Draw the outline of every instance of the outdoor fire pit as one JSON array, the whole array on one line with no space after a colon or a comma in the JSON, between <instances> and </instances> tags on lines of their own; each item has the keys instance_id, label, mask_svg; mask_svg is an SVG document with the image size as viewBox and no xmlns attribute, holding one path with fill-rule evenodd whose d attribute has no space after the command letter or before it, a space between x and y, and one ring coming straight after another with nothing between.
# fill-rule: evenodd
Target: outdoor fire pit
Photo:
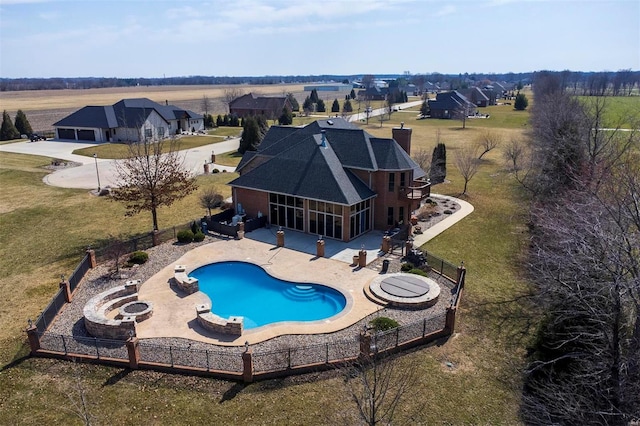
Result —
<instances>
[{"instance_id":1,"label":"outdoor fire pit","mask_svg":"<svg viewBox=\"0 0 640 426\"><path fill-rule=\"evenodd\" d=\"M148 318L152 315L153 309L153 303L146 301L133 301L122 305L119 309L119 317L134 317L136 322L142 321Z\"/></svg>"}]
</instances>

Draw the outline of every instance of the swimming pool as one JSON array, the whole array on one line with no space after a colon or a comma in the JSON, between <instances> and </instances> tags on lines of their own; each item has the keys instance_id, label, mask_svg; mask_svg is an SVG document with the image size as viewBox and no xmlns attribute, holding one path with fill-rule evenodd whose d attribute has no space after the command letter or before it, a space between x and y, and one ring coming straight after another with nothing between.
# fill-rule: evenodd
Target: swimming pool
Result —
<instances>
[{"instance_id":1,"label":"swimming pool","mask_svg":"<svg viewBox=\"0 0 640 426\"><path fill-rule=\"evenodd\" d=\"M244 328L249 329L284 321L315 321L329 318L341 312L346 305L346 298L341 292L323 285L312 283L298 283L281 280L271 276L261 267L251 263L236 261L228 261L205 265L194 270L188 275L199 280L200 291L206 294L212 302L211 311L221 317L240 316L244 317Z\"/></svg>"}]
</instances>

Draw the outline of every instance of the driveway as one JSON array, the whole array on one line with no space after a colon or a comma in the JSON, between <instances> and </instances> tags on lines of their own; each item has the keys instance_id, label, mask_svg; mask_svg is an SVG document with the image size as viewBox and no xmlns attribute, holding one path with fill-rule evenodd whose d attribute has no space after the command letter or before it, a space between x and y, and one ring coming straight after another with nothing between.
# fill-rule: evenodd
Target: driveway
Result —
<instances>
[{"instance_id":1,"label":"driveway","mask_svg":"<svg viewBox=\"0 0 640 426\"><path fill-rule=\"evenodd\" d=\"M98 187L98 174L101 187L116 186L116 162L121 160L100 159L72 154L73 150L99 145L97 144L51 140L34 142L23 142L0 145L0 151L6 152L45 156L75 162L82 165L59 170L45 176L43 180L46 184L65 188L94 189ZM220 154L237 150L239 143L239 138L232 138L222 142L206 145L183 151L185 166L195 174L203 174L205 162L210 162L212 153ZM219 165L215 165L209 169L217 168L221 170L234 171L236 167L231 167Z\"/></svg>"}]
</instances>

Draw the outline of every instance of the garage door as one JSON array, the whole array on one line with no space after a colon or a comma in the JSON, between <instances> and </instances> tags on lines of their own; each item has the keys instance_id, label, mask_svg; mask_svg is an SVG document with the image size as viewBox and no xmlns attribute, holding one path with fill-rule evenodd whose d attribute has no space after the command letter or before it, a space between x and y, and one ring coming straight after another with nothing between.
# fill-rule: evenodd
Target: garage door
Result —
<instances>
[{"instance_id":1,"label":"garage door","mask_svg":"<svg viewBox=\"0 0 640 426\"><path fill-rule=\"evenodd\" d=\"M70 129L60 128L58 130L58 137L61 139L75 139L75 133L74 129Z\"/></svg>"},{"instance_id":2,"label":"garage door","mask_svg":"<svg viewBox=\"0 0 640 426\"><path fill-rule=\"evenodd\" d=\"M93 130L78 130L78 140L96 141L95 140L95 134Z\"/></svg>"}]
</instances>

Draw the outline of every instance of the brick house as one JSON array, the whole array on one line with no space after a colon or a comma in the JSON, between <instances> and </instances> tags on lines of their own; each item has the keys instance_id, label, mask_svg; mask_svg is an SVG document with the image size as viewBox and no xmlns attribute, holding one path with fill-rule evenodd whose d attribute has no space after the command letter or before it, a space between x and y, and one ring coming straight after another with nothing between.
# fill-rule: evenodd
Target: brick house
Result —
<instances>
[{"instance_id":1,"label":"brick house","mask_svg":"<svg viewBox=\"0 0 640 426\"><path fill-rule=\"evenodd\" d=\"M430 184L425 172L409 157L412 129L403 127L393 129L393 138L377 138L340 118L319 120L304 127L272 126L256 151L246 152L236 170L241 175L230 183L234 205L250 217L267 215L270 224L339 240L348 241L373 229L386 230L407 222L411 214L430 193Z\"/></svg>"},{"instance_id":2,"label":"brick house","mask_svg":"<svg viewBox=\"0 0 640 426\"><path fill-rule=\"evenodd\" d=\"M230 114L241 117L262 115L271 120L278 118L282 113L283 108L286 107L292 112L292 105L287 97L255 97L251 92L232 101L229 105Z\"/></svg>"},{"instance_id":3,"label":"brick house","mask_svg":"<svg viewBox=\"0 0 640 426\"><path fill-rule=\"evenodd\" d=\"M431 118L449 119L458 117L462 114L466 114L467 116L475 114L476 110L476 106L458 91L446 92L438 93L435 100L428 100L428 104Z\"/></svg>"}]
</instances>

